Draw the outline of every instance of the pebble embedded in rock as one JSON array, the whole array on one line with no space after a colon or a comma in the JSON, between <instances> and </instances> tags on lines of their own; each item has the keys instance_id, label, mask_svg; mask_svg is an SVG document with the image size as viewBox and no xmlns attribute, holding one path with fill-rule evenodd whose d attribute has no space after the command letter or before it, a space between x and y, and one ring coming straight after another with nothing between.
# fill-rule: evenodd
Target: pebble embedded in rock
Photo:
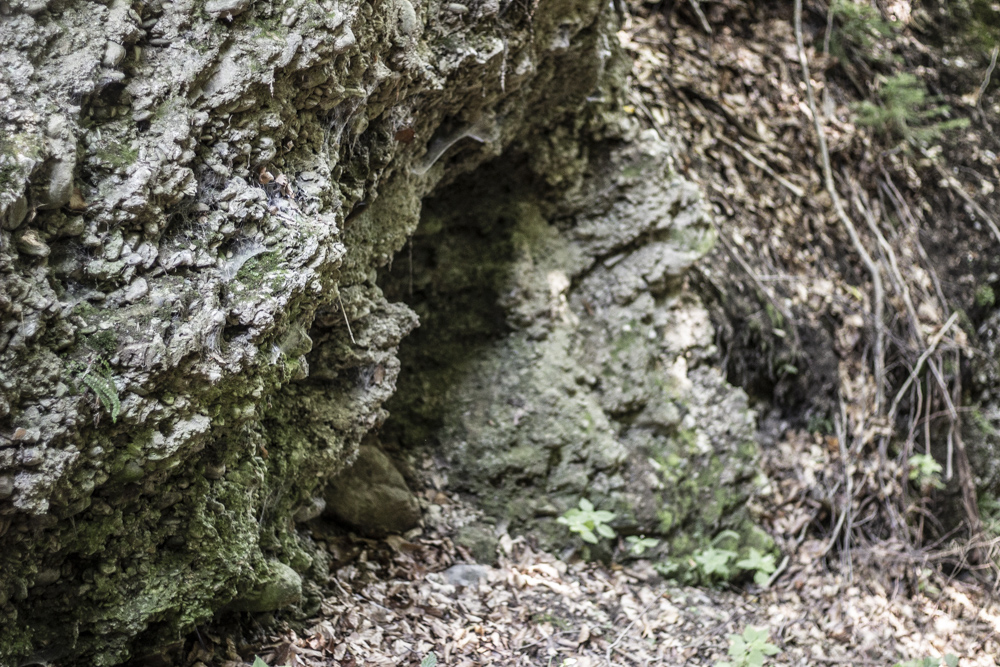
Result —
<instances>
[{"instance_id":1,"label":"pebble embedded in rock","mask_svg":"<svg viewBox=\"0 0 1000 667\"><path fill-rule=\"evenodd\" d=\"M286 564L273 560L270 564L270 575L253 590L239 597L231 603L230 608L235 611L260 612L276 611L297 603L301 600L302 592L302 580L299 574Z\"/></svg>"},{"instance_id":2,"label":"pebble embedded in rock","mask_svg":"<svg viewBox=\"0 0 1000 667\"><path fill-rule=\"evenodd\" d=\"M32 229L28 229L19 236L17 240L17 247L20 252L26 255L37 257L48 257L51 251L49 247L40 237L36 230Z\"/></svg>"},{"instance_id":3,"label":"pebble embedded in rock","mask_svg":"<svg viewBox=\"0 0 1000 667\"><path fill-rule=\"evenodd\" d=\"M416 526L421 518L419 504L390 459L378 448L372 445L362 445L354 465L332 481L325 494L327 513L366 534L377 536L393 533L402 533Z\"/></svg>"},{"instance_id":4,"label":"pebble embedded in rock","mask_svg":"<svg viewBox=\"0 0 1000 667\"><path fill-rule=\"evenodd\" d=\"M44 457L41 451L36 448L26 448L21 452L20 459L21 464L27 467L36 467L40 465L44 462Z\"/></svg>"},{"instance_id":5,"label":"pebble embedded in rock","mask_svg":"<svg viewBox=\"0 0 1000 667\"><path fill-rule=\"evenodd\" d=\"M125 47L115 42L109 40L106 45L104 56L102 63L107 67L116 67L124 58L126 54L126 50Z\"/></svg>"},{"instance_id":6,"label":"pebble embedded in rock","mask_svg":"<svg viewBox=\"0 0 1000 667\"><path fill-rule=\"evenodd\" d=\"M10 476L0 476L0 499L10 498L14 490L14 479Z\"/></svg>"},{"instance_id":7,"label":"pebble embedded in rock","mask_svg":"<svg viewBox=\"0 0 1000 667\"><path fill-rule=\"evenodd\" d=\"M50 176L48 190L48 200L45 208L58 208L68 203L72 195L75 165L75 157L57 161L53 167Z\"/></svg>"},{"instance_id":8,"label":"pebble embedded in rock","mask_svg":"<svg viewBox=\"0 0 1000 667\"><path fill-rule=\"evenodd\" d=\"M149 292L148 283L144 278L138 278L131 283L126 291L125 296L126 301L133 303L141 299Z\"/></svg>"},{"instance_id":9,"label":"pebble embedded in rock","mask_svg":"<svg viewBox=\"0 0 1000 667\"><path fill-rule=\"evenodd\" d=\"M232 17L242 13L251 5L250 0L210 0L205 5L205 11L209 14L216 18L227 17Z\"/></svg>"}]
</instances>

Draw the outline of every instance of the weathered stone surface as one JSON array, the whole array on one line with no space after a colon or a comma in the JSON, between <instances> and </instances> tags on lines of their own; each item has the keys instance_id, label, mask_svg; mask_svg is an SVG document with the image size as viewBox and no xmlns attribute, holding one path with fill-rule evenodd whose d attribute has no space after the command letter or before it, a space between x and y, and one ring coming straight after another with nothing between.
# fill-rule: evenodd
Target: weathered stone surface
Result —
<instances>
[{"instance_id":1,"label":"weathered stone surface","mask_svg":"<svg viewBox=\"0 0 1000 667\"><path fill-rule=\"evenodd\" d=\"M592 157L576 178L554 183L559 198L518 170L516 155L459 182L428 202L413 248L412 287L407 264L385 279L386 292L407 301L421 317L422 326L401 349L404 366L399 393L391 401L385 436L412 448L431 442L437 455L445 457L451 488L471 493L489 513L519 529L533 531L545 547L560 550L575 539L554 519L584 499L617 515L613 525L621 533L662 537L653 557L682 565L727 529L738 535L729 548L770 548L769 539L756 528L745 507L755 473L754 419L743 392L728 385L713 364L716 352L707 311L681 287L685 270L711 247L714 237L697 189L672 172L669 148L649 134L628 145ZM574 173L564 167L557 171L564 178Z\"/></svg>"},{"instance_id":2,"label":"weathered stone surface","mask_svg":"<svg viewBox=\"0 0 1000 667\"><path fill-rule=\"evenodd\" d=\"M265 590L279 562L307 579L326 579L326 557L293 531L292 517L321 493L323 485L352 461L363 438L387 417L382 405L396 388L398 343L418 324L414 312L384 298L376 277L414 233L423 197L515 144L538 143L533 169L554 181L570 179L587 160L574 146L621 133L615 111L621 78L611 7L596 0L487 4L460 16L438 2L216 3L217 16L190 2L49 3L12 1L0 21L0 456L0 532L0 661L109 665L177 636L251 590Z\"/></svg>"},{"instance_id":3,"label":"weathered stone surface","mask_svg":"<svg viewBox=\"0 0 1000 667\"><path fill-rule=\"evenodd\" d=\"M445 570L442 574L446 582L453 586L477 586L480 582L488 580L489 575L491 568L485 565L475 564L457 564Z\"/></svg>"},{"instance_id":4,"label":"weathered stone surface","mask_svg":"<svg viewBox=\"0 0 1000 667\"><path fill-rule=\"evenodd\" d=\"M330 483L324 496L326 513L367 535L381 536L391 533L403 533L417 526L421 517L419 504L392 461L376 445L364 444L360 448L356 459L353 464Z\"/></svg>"},{"instance_id":5,"label":"weathered stone surface","mask_svg":"<svg viewBox=\"0 0 1000 667\"><path fill-rule=\"evenodd\" d=\"M297 572L287 565L278 561L273 561L268 564L270 572L262 576L254 589L238 596L228 607L235 611L260 612L275 611L298 603L302 597L302 578Z\"/></svg>"}]
</instances>

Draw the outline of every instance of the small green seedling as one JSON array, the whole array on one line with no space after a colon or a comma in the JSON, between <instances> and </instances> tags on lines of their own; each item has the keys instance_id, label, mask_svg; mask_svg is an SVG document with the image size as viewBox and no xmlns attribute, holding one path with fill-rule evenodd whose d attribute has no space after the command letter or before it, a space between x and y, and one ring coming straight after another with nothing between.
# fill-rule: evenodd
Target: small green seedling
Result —
<instances>
[{"instance_id":1,"label":"small green seedling","mask_svg":"<svg viewBox=\"0 0 1000 667\"><path fill-rule=\"evenodd\" d=\"M593 504L583 497L578 504L578 508L570 509L561 516L557 518L557 522L568 527L570 531L576 533L586 542L592 544L598 544L597 535L610 539L616 536L614 530L606 524L615 518L615 514L609 511L595 510Z\"/></svg>"},{"instance_id":2,"label":"small green seedling","mask_svg":"<svg viewBox=\"0 0 1000 667\"><path fill-rule=\"evenodd\" d=\"M761 586L767 583L771 575L776 569L775 557L771 554L765 554L754 548L750 548L748 556L736 563L737 567L743 570L754 571L754 582Z\"/></svg>"},{"instance_id":3,"label":"small green seedling","mask_svg":"<svg viewBox=\"0 0 1000 667\"><path fill-rule=\"evenodd\" d=\"M121 403L111 370L106 361L102 359L99 364L97 370L88 368L80 378L84 384L94 392L100 403L109 413L114 424L121 411Z\"/></svg>"},{"instance_id":4,"label":"small green seedling","mask_svg":"<svg viewBox=\"0 0 1000 667\"><path fill-rule=\"evenodd\" d=\"M922 492L926 492L933 488L941 489L945 487L941 481L940 476L943 467L930 455L926 454L915 454L909 458L908 463L910 469L909 474L909 479L915 482Z\"/></svg>"},{"instance_id":5,"label":"small green seedling","mask_svg":"<svg viewBox=\"0 0 1000 667\"><path fill-rule=\"evenodd\" d=\"M762 667L764 663L764 656L774 656L781 651L774 645L767 642L769 632L765 629L758 629L748 626L741 635L730 635L730 645L728 651L731 661L718 661L714 667Z\"/></svg>"},{"instance_id":6,"label":"small green seedling","mask_svg":"<svg viewBox=\"0 0 1000 667\"><path fill-rule=\"evenodd\" d=\"M733 551L711 546L693 555L693 558L704 576L709 579L717 578L726 579L730 576L731 572L729 564L732 559L736 558L738 554Z\"/></svg>"},{"instance_id":7,"label":"small green seedling","mask_svg":"<svg viewBox=\"0 0 1000 667\"><path fill-rule=\"evenodd\" d=\"M926 657L919 659L915 659L903 662L896 663L893 667L940 667L942 663L942 659L938 658ZM958 667L959 663L958 657L952 654L947 654L943 657L943 661L946 667Z\"/></svg>"},{"instance_id":8,"label":"small green seedling","mask_svg":"<svg viewBox=\"0 0 1000 667\"><path fill-rule=\"evenodd\" d=\"M646 550L654 548L659 544L659 540L655 538L648 538L643 535L639 536L630 536L626 537L626 542L630 545L629 550L632 555L641 556Z\"/></svg>"}]
</instances>

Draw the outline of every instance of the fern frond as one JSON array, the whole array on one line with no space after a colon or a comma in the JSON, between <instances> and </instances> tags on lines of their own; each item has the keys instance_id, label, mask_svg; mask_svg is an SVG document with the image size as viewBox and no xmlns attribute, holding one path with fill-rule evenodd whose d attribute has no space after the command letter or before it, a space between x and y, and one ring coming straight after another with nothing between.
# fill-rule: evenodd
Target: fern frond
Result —
<instances>
[{"instance_id":1,"label":"fern frond","mask_svg":"<svg viewBox=\"0 0 1000 667\"><path fill-rule=\"evenodd\" d=\"M88 373L83 376L82 380L97 396L102 406L110 413L113 423L116 423L117 417L120 413L121 405L116 386L111 378Z\"/></svg>"}]
</instances>

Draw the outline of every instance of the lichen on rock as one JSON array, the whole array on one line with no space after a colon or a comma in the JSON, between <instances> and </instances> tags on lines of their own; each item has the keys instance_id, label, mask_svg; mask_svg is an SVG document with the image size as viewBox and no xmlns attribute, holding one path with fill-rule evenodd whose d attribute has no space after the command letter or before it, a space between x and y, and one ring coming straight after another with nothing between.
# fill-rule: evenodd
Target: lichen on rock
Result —
<instances>
[{"instance_id":1,"label":"lichen on rock","mask_svg":"<svg viewBox=\"0 0 1000 667\"><path fill-rule=\"evenodd\" d=\"M745 400L710 368L711 335L700 306L679 291L684 271L712 242L693 188L671 174L669 149L648 137L629 148L636 130L617 109L625 80L612 7L596 0L462 4L400 0L253 4L238 0L83 3L16 0L0 5L0 363L0 661L111 665L156 648L223 609L257 611L316 603L317 585L328 577L327 557L294 528L332 506L323 486L355 461L362 442L383 423L402 367L396 351L411 331L440 331L438 319L451 317L450 349L424 347L441 369L414 372L400 399L399 423L412 425L408 440L435 435L467 484L496 512L547 520L584 494L617 509L626 529L659 521L663 535L693 530L700 536L741 523L742 483L753 469ZM474 180L526 188L516 196L456 199L444 189L500 155L519 176L500 180L484 166ZM417 285L456 300L435 314L432 299L404 305L398 272L412 241ZM434 211L449 198L481 218L460 234L497 242L459 244L434 229L454 229L457 209ZM443 260L432 273L419 264L430 243ZM510 492L523 482L540 486L515 500ZM685 489L669 475L681 475L698 488Z\"/></svg>"},{"instance_id":2,"label":"lichen on rock","mask_svg":"<svg viewBox=\"0 0 1000 667\"><path fill-rule=\"evenodd\" d=\"M403 449L420 447L443 459L452 487L472 494L490 514L538 537L543 548L558 549L572 543L572 536L554 519L585 499L617 515L613 525L622 533L663 537L655 558L687 568L690 555L729 530L738 535L734 549L771 549L770 541L754 524L746 506L756 475L755 421L744 392L729 385L713 365L717 353L707 311L683 286L685 271L711 247L714 237L697 189L672 172L670 148L648 133L623 145L605 144L594 151L582 178L554 179L540 188L520 166L517 154L506 157L445 189L427 203L409 262L387 275L385 290L410 304L421 317L421 329L403 343L400 392L391 400L387 437Z\"/></svg>"}]
</instances>

